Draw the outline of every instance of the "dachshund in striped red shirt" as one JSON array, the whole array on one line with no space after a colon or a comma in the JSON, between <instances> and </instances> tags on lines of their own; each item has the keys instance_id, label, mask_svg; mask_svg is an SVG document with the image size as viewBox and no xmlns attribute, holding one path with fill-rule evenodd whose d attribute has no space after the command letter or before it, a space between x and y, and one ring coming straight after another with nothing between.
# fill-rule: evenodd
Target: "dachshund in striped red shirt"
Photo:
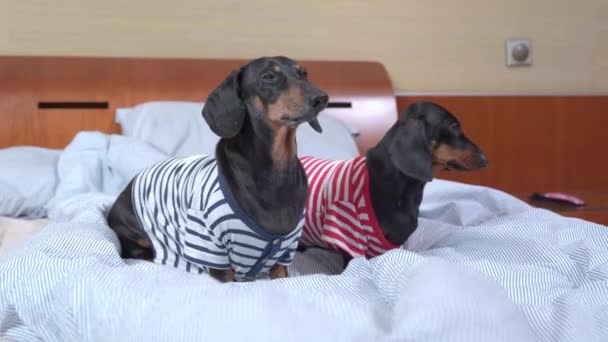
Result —
<instances>
[{"instance_id":1,"label":"dachshund in striped red shirt","mask_svg":"<svg viewBox=\"0 0 608 342\"><path fill-rule=\"evenodd\" d=\"M300 158L309 182L309 192L307 200L304 231L300 241L301 250L311 246L339 250L345 257L345 265L354 257L373 257L400 246L408 239L418 226L419 208L426 183L432 180L434 170L472 171L486 167L488 163L486 156L479 147L465 136L456 117L440 105L430 102L415 102L405 110L379 143L368 151L366 155L343 161L326 160L307 156Z\"/></svg>"}]
</instances>

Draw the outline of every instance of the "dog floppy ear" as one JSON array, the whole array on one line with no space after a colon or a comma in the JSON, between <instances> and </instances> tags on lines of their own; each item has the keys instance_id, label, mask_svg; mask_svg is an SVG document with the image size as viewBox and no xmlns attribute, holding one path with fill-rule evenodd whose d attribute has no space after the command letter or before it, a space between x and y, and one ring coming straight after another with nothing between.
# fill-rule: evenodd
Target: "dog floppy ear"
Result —
<instances>
[{"instance_id":1,"label":"dog floppy ear","mask_svg":"<svg viewBox=\"0 0 608 342\"><path fill-rule=\"evenodd\" d=\"M202 111L203 116L213 132L222 138L231 138L238 134L243 124L246 114L246 110L240 95L240 71L233 71L208 97Z\"/></svg>"},{"instance_id":2,"label":"dog floppy ear","mask_svg":"<svg viewBox=\"0 0 608 342\"><path fill-rule=\"evenodd\" d=\"M420 120L409 118L400 122L393 138L388 147L389 156L392 163L404 174L408 176L421 181L428 182L432 180L432 157L426 137L424 124Z\"/></svg>"}]
</instances>

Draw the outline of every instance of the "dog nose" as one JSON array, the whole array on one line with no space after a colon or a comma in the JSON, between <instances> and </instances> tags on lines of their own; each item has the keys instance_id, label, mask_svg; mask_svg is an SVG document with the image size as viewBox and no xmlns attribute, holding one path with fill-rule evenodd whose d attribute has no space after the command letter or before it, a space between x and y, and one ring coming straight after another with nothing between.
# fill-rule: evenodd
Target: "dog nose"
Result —
<instances>
[{"instance_id":1,"label":"dog nose","mask_svg":"<svg viewBox=\"0 0 608 342\"><path fill-rule=\"evenodd\" d=\"M482 168L487 166L488 164L488 160L485 154L481 153L480 152L479 160L479 164Z\"/></svg>"},{"instance_id":2,"label":"dog nose","mask_svg":"<svg viewBox=\"0 0 608 342\"><path fill-rule=\"evenodd\" d=\"M311 105L315 110L319 111L323 109L327 106L329 98L327 94L323 93L312 97L311 100Z\"/></svg>"}]
</instances>

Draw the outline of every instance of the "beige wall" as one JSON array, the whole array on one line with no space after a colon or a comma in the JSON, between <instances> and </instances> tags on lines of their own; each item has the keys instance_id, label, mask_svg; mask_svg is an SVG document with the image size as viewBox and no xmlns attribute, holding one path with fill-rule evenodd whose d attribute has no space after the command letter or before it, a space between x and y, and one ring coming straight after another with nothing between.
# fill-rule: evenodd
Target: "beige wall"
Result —
<instances>
[{"instance_id":1,"label":"beige wall","mask_svg":"<svg viewBox=\"0 0 608 342\"><path fill-rule=\"evenodd\" d=\"M224 1L180 0L171 5L165 0L132 1L0 0L0 55L72 55L190 57L252 57L260 55L284 54L296 58L378 60L386 64L397 92L496 92L519 93L608 93L608 0L496 0L312 1ZM528 37L533 40L534 66L526 68L507 69L504 64L504 39L508 37Z\"/></svg>"}]
</instances>

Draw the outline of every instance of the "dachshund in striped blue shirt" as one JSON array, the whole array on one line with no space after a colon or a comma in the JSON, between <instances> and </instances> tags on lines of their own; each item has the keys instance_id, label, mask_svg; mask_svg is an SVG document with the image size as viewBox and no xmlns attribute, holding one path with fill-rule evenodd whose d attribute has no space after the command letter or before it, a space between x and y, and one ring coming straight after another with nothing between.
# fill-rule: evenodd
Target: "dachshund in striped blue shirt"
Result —
<instances>
[{"instance_id":1,"label":"dachshund in striped blue shirt","mask_svg":"<svg viewBox=\"0 0 608 342\"><path fill-rule=\"evenodd\" d=\"M296 127L307 121L318 133L322 130L317 120L317 114L327 106L329 96L309 81L305 67L286 57L264 57L253 60L230 74L209 96L202 111L203 116L213 132L220 137L214 156L194 156L184 159L162 162L144 170L132 180L118 197L108 215L108 223L119 238L122 258L146 259L192 270L204 270L223 283L240 278L254 278L256 273L268 269L271 278L286 277L293 247L291 237L301 234L303 213L308 192L306 175L296 154ZM234 242L246 245L236 248L230 239L229 228L214 229L219 225L205 220L212 216L218 221L224 214L241 219L246 226L256 225L252 232L259 241L243 239ZM193 180L205 179L205 172L217 172L217 187L204 186ZM211 210L216 199L223 206L216 217ZM217 195L218 190L222 195L207 202L206 196ZM209 169L201 166L211 161L217 165ZM185 169L195 173L186 176L179 172ZM204 193L200 191L209 190L217 192Z\"/></svg>"}]
</instances>

